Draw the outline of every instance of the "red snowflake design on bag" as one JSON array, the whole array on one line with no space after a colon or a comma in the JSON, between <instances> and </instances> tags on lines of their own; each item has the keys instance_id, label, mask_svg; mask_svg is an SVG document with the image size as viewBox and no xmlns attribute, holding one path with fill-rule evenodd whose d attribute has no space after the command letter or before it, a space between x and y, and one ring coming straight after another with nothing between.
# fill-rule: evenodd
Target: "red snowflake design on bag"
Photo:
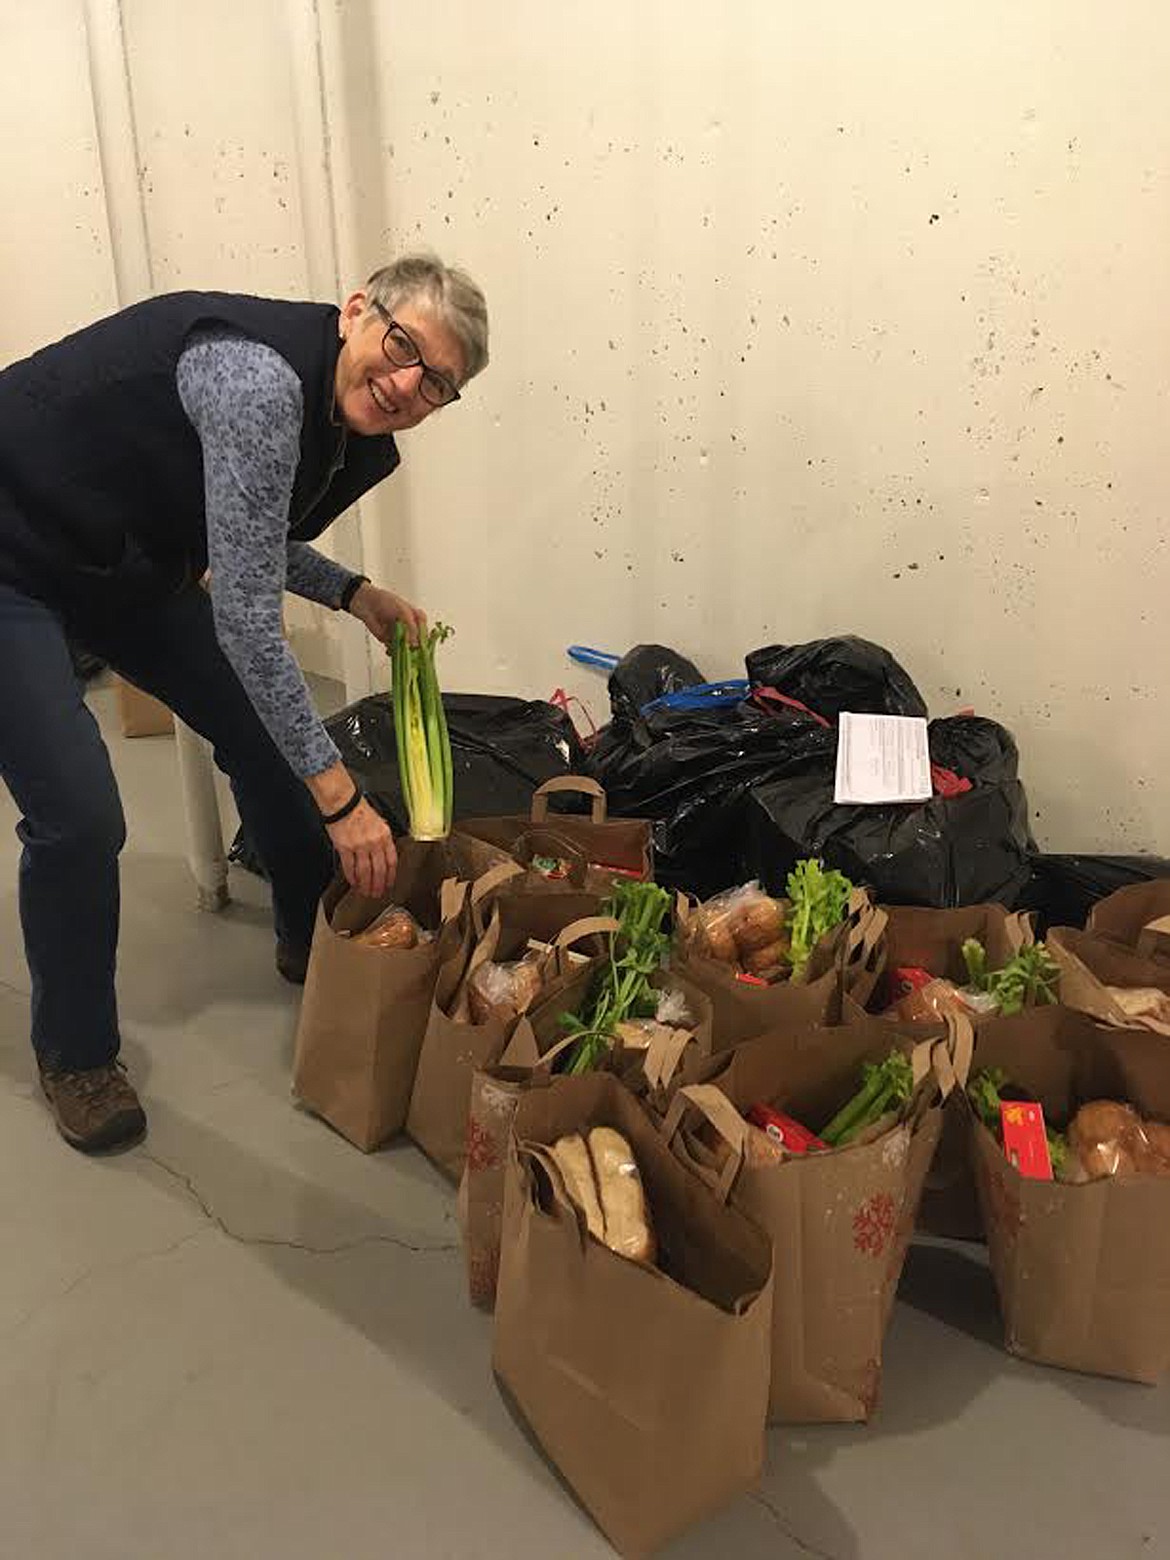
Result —
<instances>
[{"instance_id":1,"label":"red snowflake design on bag","mask_svg":"<svg viewBox=\"0 0 1170 1560\"><path fill-rule=\"evenodd\" d=\"M863 1409L864 1420L867 1421L872 1418L876 1410L880 1393L881 1381L881 1365L878 1359L870 1359L866 1365L859 1392L859 1399Z\"/></svg>"},{"instance_id":2,"label":"red snowflake design on bag","mask_svg":"<svg viewBox=\"0 0 1170 1560\"><path fill-rule=\"evenodd\" d=\"M880 1257L894 1233L896 1221L896 1209L893 1197L887 1193L878 1193L871 1197L859 1207L853 1218L854 1245L856 1249L875 1258Z\"/></svg>"},{"instance_id":3,"label":"red snowflake design on bag","mask_svg":"<svg viewBox=\"0 0 1170 1560\"><path fill-rule=\"evenodd\" d=\"M466 1158L468 1170L472 1172L482 1172L496 1168L499 1163L499 1155L494 1137L472 1116L468 1122Z\"/></svg>"},{"instance_id":4,"label":"red snowflake design on bag","mask_svg":"<svg viewBox=\"0 0 1170 1560\"><path fill-rule=\"evenodd\" d=\"M470 1297L473 1304L489 1309L493 1308L496 1296L499 1268L500 1254L498 1245L473 1253L469 1253L467 1261Z\"/></svg>"}]
</instances>

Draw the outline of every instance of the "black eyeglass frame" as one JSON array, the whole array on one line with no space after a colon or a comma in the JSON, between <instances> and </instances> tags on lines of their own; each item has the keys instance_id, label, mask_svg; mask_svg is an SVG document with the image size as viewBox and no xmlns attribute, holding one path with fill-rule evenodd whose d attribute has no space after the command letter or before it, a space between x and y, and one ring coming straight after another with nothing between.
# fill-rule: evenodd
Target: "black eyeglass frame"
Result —
<instances>
[{"instance_id":1,"label":"black eyeglass frame","mask_svg":"<svg viewBox=\"0 0 1170 1560\"><path fill-rule=\"evenodd\" d=\"M420 366L424 371L420 377L418 391L423 400L434 409L441 409L461 399L460 391L448 376L427 363L410 333L402 324L394 319L386 308L376 300L372 300L372 306L387 324L382 340L382 351L388 362L396 369ZM409 362L400 362L388 351L387 344L393 331L405 338L414 356ZM443 400L437 401L426 394L423 388L429 374L451 392Z\"/></svg>"}]
</instances>

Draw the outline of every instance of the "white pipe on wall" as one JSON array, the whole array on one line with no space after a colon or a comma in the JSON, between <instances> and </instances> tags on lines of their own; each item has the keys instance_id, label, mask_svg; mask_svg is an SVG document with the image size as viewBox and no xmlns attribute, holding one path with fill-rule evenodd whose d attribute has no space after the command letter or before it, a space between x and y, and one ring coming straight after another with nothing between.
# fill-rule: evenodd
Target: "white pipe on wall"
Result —
<instances>
[{"instance_id":1,"label":"white pipe on wall","mask_svg":"<svg viewBox=\"0 0 1170 1560\"><path fill-rule=\"evenodd\" d=\"M133 102L120 0L85 0L84 12L96 133L103 179L118 300L122 308L150 295L153 289L150 247L143 200ZM176 746L186 821L188 864L195 880L199 908L216 911L228 903L227 870L222 827L208 743L180 721L175 722Z\"/></svg>"},{"instance_id":2,"label":"white pipe on wall","mask_svg":"<svg viewBox=\"0 0 1170 1560\"><path fill-rule=\"evenodd\" d=\"M286 0L285 15L289 39L298 163L304 226L304 243L310 290L316 300L340 299L345 285L339 263L339 238L333 162L332 123L344 114L344 102L338 102L332 113L325 85L325 48L318 0ZM342 614L337 626L347 701L368 695L372 688L369 635L354 618ZM366 573L360 504L331 530L332 550L338 562L358 573Z\"/></svg>"}]
</instances>

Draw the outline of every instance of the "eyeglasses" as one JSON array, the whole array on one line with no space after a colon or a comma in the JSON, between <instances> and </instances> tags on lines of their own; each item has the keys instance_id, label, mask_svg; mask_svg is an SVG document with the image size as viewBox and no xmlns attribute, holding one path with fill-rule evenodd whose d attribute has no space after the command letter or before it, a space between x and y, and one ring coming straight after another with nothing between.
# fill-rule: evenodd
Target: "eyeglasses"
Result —
<instances>
[{"instance_id":1,"label":"eyeglasses","mask_svg":"<svg viewBox=\"0 0 1170 1560\"><path fill-rule=\"evenodd\" d=\"M382 350L389 363L395 368L422 367L418 390L423 399L434 408L442 407L460 399L460 392L448 377L427 364L409 332L396 321L380 303L373 301L373 307L388 324L382 342Z\"/></svg>"}]
</instances>

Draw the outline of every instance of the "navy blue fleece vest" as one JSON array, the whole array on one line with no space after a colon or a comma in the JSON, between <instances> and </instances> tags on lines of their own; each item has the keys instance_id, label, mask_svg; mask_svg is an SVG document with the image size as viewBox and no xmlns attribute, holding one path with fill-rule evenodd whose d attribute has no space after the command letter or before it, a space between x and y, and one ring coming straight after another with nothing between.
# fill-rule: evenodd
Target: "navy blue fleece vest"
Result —
<instances>
[{"instance_id":1,"label":"navy blue fleece vest","mask_svg":"<svg viewBox=\"0 0 1170 1560\"><path fill-rule=\"evenodd\" d=\"M222 322L273 348L287 360L302 382L304 408L300 456L290 510L290 536L304 541L314 537L362 494L393 471L399 459L394 439L344 435L332 418L333 379L340 347L335 306L188 291L153 298L106 318L0 371L0 578L62 606L99 611L131 604L198 578L208 564L201 444L181 405L175 381L177 361L191 332L199 325Z\"/></svg>"}]
</instances>

